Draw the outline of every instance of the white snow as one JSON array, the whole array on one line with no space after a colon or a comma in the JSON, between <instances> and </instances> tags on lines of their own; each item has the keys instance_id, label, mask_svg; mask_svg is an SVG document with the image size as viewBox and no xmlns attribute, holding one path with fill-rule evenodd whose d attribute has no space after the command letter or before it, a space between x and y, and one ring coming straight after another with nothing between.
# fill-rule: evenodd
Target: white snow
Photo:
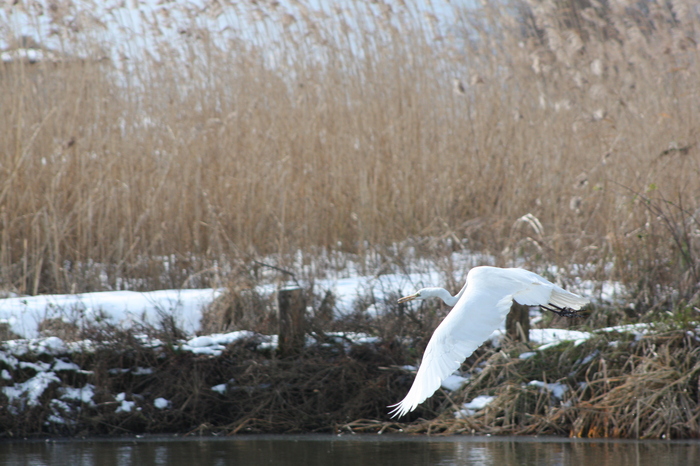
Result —
<instances>
[{"instance_id":1,"label":"white snow","mask_svg":"<svg viewBox=\"0 0 700 466\"><path fill-rule=\"evenodd\" d=\"M583 358L578 360L574 363L574 366L582 365L586 365L599 355L601 353L597 350L594 351Z\"/></svg>"},{"instance_id":2,"label":"white snow","mask_svg":"<svg viewBox=\"0 0 700 466\"><path fill-rule=\"evenodd\" d=\"M642 336L651 333L654 329L654 324L650 323L637 323L633 324L629 324L609 327L597 329L596 332L611 332L628 333L633 334L637 336Z\"/></svg>"},{"instance_id":3,"label":"white snow","mask_svg":"<svg viewBox=\"0 0 700 466\"><path fill-rule=\"evenodd\" d=\"M187 332L192 333L198 329L201 316L201 309L220 294L222 290L212 289L185 289L181 290L163 290L148 292L120 291L97 292L71 295L44 295L6 298L0 300L0 319L8 323L12 331L26 338L34 338L38 336L38 324L45 319L58 318L81 325L102 321L129 328L136 323L158 325L163 316L173 316L177 325Z\"/></svg>"},{"instance_id":4,"label":"white snow","mask_svg":"<svg viewBox=\"0 0 700 466\"><path fill-rule=\"evenodd\" d=\"M441 387L447 390L454 391L458 390L465 384L469 381L469 378L454 374L452 374L442 381Z\"/></svg>"},{"instance_id":5,"label":"white snow","mask_svg":"<svg viewBox=\"0 0 700 466\"><path fill-rule=\"evenodd\" d=\"M225 290L208 288L202 289L162 290L149 292L113 291L60 295L16 296L0 299L0 322L6 322L14 333L26 338L38 338L38 324L45 319L56 318L78 325L94 324L103 321L129 329L135 324L156 326L166 317L173 317L177 326L193 337L182 348L200 354L219 355L226 345L238 339L253 336L248 332L195 336L200 328L202 310ZM329 290L334 296L334 317L343 317L363 309L367 316L379 317L387 310L386 302L394 303L396 298L410 294L425 286L439 286L445 283L445 277L436 263L413 257L413 270L421 268L421 272L362 275L356 273L360 267L348 260L344 269L327 273L336 273L335 277L314 280L314 291L320 295ZM467 252L453 254L450 260L456 271L452 278L460 285L470 267L493 262L491 258ZM601 300L613 299L622 290L615 284L598 284L588 281L579 281L567 287L591 297L594 292ZM269 296L285 284L263 283L253 290L261 296ZM536 331L531 331L531 338L541 340L540 345L573 338L562 334L537 337ZM43 339L46 354L59 354L66 351L66 344L54 345ZM502 331L491 336L492 343L498 347ZM617 331L644 331L642 326ZM274 342L262 342L272 347ZM20 350L12 350L17 355Z\"/></svg>"},{"instance_id":6,"label":"white snow","mask_svg":"<svg viewBox=\"0 0 700 466\"><path fill-rule=\"evenodd\" d=\"M35 376L24 382L20 383L16 383L12 386L7 386L2 388L3 392L8 399L9 404L14 408L15 403L19 404L20 411L24 409L25 403L30 407L39 405L39 399L47 388L53 383L61 383L60 379L52 372L42 372L37 373Z\"/></svg>"},{"instance_id":7,"label":"white snow","mask_svg":"<svg viewBox=\"0 0 700 466\"><path fill-rule=\"evenodd\" d=\"M22 369L29 368L33 370L38 373L39 372L45 372L51 368L51 364L42 361L38 361L34 363L30 362L24 362L24 361L19 363L19 367Z\"/></svg>"},{"instance_id":8,"label":"white snow","mask_svg":"<svg viewBox=\"0 0 700 466\"><path fill-rule=\"evenodd\" d=\"M11 355L6 353L5 351L0 350L0 362L3 363L8 366L12 369L14 369L17 367L19 363L18 359Z\"/></svg>"},{"instance_id":9,"label":"white snow","mask_svg":"<svg viewBox=\"0 0 700 466\"><path fill-rule=\"evenodd\" d=\"M187 345L193 348L206 347L212 346L215 344L213 338L209 336L200 336L191 339L187 343Z\"/></svg>"},{"instance_id":10,"label":"white snow","mask_svg":"<svg viewBox=\"0 0 700 466\"><path fill-rule=\"evenodd\" d=\"M115 396L115 401L119 402L120 404L115 411L117 413L123 412L127 413L132 411L136 404L136 402L132 401L126 401L126 395L123 391Z\"/></svg>"},{"instance_id":11,"label":"white snow","mask_svg":"<svg viewBox=\"0 0 700 466\"><path fill-rule=\"evenodd\" d=\"M227 385L228 384L224 383L222 384L221 384L211 387L212 390L221 394L224 394L226 391Z\"/></svg>"},{"instance_id":12,"label":"white snow","mask_svg":"<svg viewBox=\"0 0 700 466\"><path fill-rule=\"evenodd\" d=\"M611 303L620 302L620 299L626 295L627 291L622 283L610 281L595 282L591 280L582 280L568 288L570 291L590 298L593 303Z\"/></svg>"},{"instance_id":13,"label":"white snow","mask_svg":"<svg viewBox=\"0 0 700 466\"><path fill-rule=\"evenodd\" d=\"M60 60L60 57L56 53L46 50L27 48L17 48L19 49L8 50L0 52L0 61L9 62L21 60L25 60L33 63L39 61L44 61L55 62Z\"/></svg>"},{"instance_id":14,"label":"white snow","mask_svg":"<svg viewBox=\"0 0 700 466\"><path fill-rule=\"evenodd\" d=\"M149 292L117 291L98 292L69 295L47 295L0 298L0 321L7 322L13 332L26 338L38 338L38 324L45 319L56 318L79 325L92 324L101 320L128 329L135 324L158 325L163 316L173 316L177 325L189 334L194 334L199 328L203 308L222 293L222 289L185 289L181 290L162 290ZM384 302L391 296L407 295L421 287L441 282L440 274L434 270L426 273L398 274L315 280L316 290L331 290L335 297L335 314L341 316L351 314L355 309L355 304L359 297L374 302ZM234 332L230 334L195 337L186 344L188 348L211 348L210 337L221 346L248 335ZM262 285L255 289L260 295L269 295L275 291L274 286ZM57 352L65 351L65 346L45 350ZM216 350L203 350L205 354ZM376 305L374 311L378 312Z\"/></svg>"},{"instance_id":15,"label":"white snow","mask_svg":"<svg viewBox=\"0 0 700 466\"><path fill-rule=\"evenodd\" d=\"M144 293L125 291L27 297L14 296L0 300L0 321L8 323L13 332L30 338L0 342L0 364L4 364L0 377L9 382L13 379L12 371L18 368L32 369L37 375L24 382L2 387L13 411L36 405L44 392L52 383L61 383L55 372L73 371L86 374L77 364L56 356L96 350L96 343L89 340L67 343L55 336L38 338L37 326L44 318L58 318L78 324L96 323L100 319L129 329L135 324L158 325L163 316L173 316L177 325L193 336L174 345L181 350L213 357L221 355L228 345L243 339L250 339L256 343L258 350L275 350L278 344L278 335L261 335L247 330L196 336L204 307L223 292L217 289L165 290ZM315 281L315 292L332 291L335 299L335 317L345 316L363 308L357 303L370 303L365 312L375 317L386 311L388 302L409 294L422 287L444 283L444 277L433 268L428 267L429 272L321 279ZM580 346L592 333L561 329L531 329L530 338L540 351L569 340ZM74 401L93 405L94 387L87 383L83 388L60 387L58 391L61 402ZM376 344L380 338L368 334L348 332L329 332L325 334L348 349L351 344ZM636 324L599 329L595 332L626 332L641 336L654 329L648 324ZM482 396L467 403L454 415L467 417L487 405L494 398ZM554 397L561 398L569 387L532 380L530 384L551 392ZM441 384L445 390L458 391L469 379L454 373ZM108 373L116 375L127 372L143 376L152 374L155 369L147 367L111 368ZM136 401L127 401L125 392L114 397L118 404L116 411L128 413L136 407ZM52 362L17 360L26 354L55 356ZM136 335L145 346L160 347L164 343L144 335ZM269 284L257 287L255 291L263 296L274 293L276 287ZM498 329L489 337L494 346L499 346L505 329ZM54 422L60 422L64 406L55 402ZM158 397L153 404L158 409L169 407L170 401ZM211 387L215 391L224 394L229 386L225 383ZM534 357L535 351L519 354L520 360ZM317 340L309 336L306 344L316 344ZM405 370L416 371L415 366L404 366Z\"/></svg>"},{"instance_id":16,"label":"white snow","mask_svg":"<svg viewBox=\"0 0 700 466\"><path fill-rule=\"evenodd\" d=\"M45 338L37 338L10 340L3 342L4 350L17 356L22 356L26 354L47 355L57 355L64 354L68 352L67 348L63 341L57 337L47 337Z\"/></svg>"},{"instance_id":17,"label":"white snow","mask_svg":"<svg viewBox=\"0 0 700 466\"><path fill-rule=\"evenodd\" d=\"M243 339L252 338L256 336L255 332L243 330L241 331L236 331L223 334L218 333L209 335L199 336L193 338L184 343L179 347L183 350L197 354L203 354L213 356L220 356L225 349L227 345ZM271 337L263 337L263 343L271 343ZM275 345L276 348L276 340Z\"/></svg>"},{"instance_id":18,"label":"white snow","mask_svg":"<svg viewBox=\"0 0 700 466\"><path fill-rule=\"evenodd\" d=\"M519 359L526 360L524 359L528 359L536 355L538 353L534 352L524 352L519 355Z\"/></svg>"},{"instance_id":19,"label":"white snow","mask_svg":"<svg viewBox=\"0 0 700 466\"><path fill-rule=\"evenodd\" d=\"M478 411L484 408L489 404L496 398L493 396L488 396L482 395L475 398L470 402L462 405L461 409L455 412L454 416L459 419L463 419L469 416L473 415Z\"/></svg>"},{"instance_id":20,"label":"white snow","mask_svg":"<svg viewBox=\"0 0 700 466\"><path fill-rule=\"evenodd\" d=\"M171 403L170 401L164 398L160 397L159 397L154 400L154 404L155 408L162 410L170 407Z\"/></svg>"},{"instance_id":21,"label":"white snow","mask_svg":"<svg viewBox=\"0 0 700 466\"><path fill-rule=\"evenodd\" d=\"M570 388L566 385L559 383L548 383L541 381L533 380L528 383L528 386L532 386L539 387L541 391L547 391L551 393L555 398L562 400L565 394L568 390Z\"/></svg>"},{"instance_id":22,"label":"white snow","mask_svg":"<svg viewBox=\"0 0 700 466\"><path fill-rule=\"evenodd\" d=\"M573 341L576 347L591 337L591 333L572 330L562 329L531 329L529 333L530 342L541 345L537 350L543 350L547 348L555 346L566 341Z\"/></svg>"},{"instance_id":23,"label":"white snow","mask_svg":"<svg viewBox=\"0 0 700 466\"><path fill-rule=\"evenodd\" d=\"M262 335L263 340L257 347L258 350L276 350L278 346L278 335Z\"/></svg>"},{"instance_id":24,"label":"white snow","mask_svg":"<svg viewBox=\"0 0 700 466\"><path fill-rule=\"evenodd\" d=\"M79 372L81 371L80 367L76 364L72 362L67 362L61 359L56 358L54 362L52 368L53 371L74 371Z\"/></svg>"},{"instance_id":25,"label":"white snow","mask_svg":"<svg viewBox=\"0 0 700 466\"><path fill-rule=\"evenodd\" d=\"M80 388L66 387L60 387L58 391L61 400L78 401L86 405L94 406L93 398L95 386L91 384L87 383L84 387Z\"/></svg>"},{"instance_id":26,"label":"white snow","mask_svg":"<svg viewBox=\"0 0 700 466\"><path fill-rule=\"evenodd\" d=\"M246 339L254 337L256 335L255 332L244 330L240 331L236 331L224 334L214 334L210 335L215 344L220 345L228 345L242 339Z\"/></svg>"},{"instance_id":27,"label":"white snow","mask_svg":"<svg viewBox=\"0 0 700 466\"><path fill-rule=\"evenodd\" d=\"M65 419L64 415L70 414L72 410L71 406L63 401L56 399L50 401L50 405L52 412L47 418L45 424L55 423L56 424L74 424L74 421Z\"/></svg>"}]
</instances>

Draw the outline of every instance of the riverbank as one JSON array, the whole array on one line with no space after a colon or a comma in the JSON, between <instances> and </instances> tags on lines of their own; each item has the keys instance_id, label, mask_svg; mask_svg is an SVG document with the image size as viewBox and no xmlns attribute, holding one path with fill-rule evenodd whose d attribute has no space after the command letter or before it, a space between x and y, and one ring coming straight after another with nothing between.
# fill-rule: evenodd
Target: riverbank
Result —
<instances>
[{"instance_id":1,"label":"riverbank","mask_svg":"<svg viewBox=\"0 0 700 466\"><path fill-rule=\"evenodd\" d=\"M228 435L250 433L373 433L531 435L578 437L685 439L700 437L698 393L700 330L695 324L666 322L655 325L627 325L580 333L550 328L551 340L543 340L549 329L532 329L530 345L496 338L467 360L460 375L401 422L389 419L386 406L400 400L411 385L419 341L388 339L365 334L333 332L311 334L301 355L288 358L278 358L275 338L251 332L235 332L178 340L114 330L97 335L88 342L65 342L56 337L3 342L0 357L3 391L8 402L0 406L0 429L4 438L158 434L201 435Z\"/></svg>"}]
</instances>

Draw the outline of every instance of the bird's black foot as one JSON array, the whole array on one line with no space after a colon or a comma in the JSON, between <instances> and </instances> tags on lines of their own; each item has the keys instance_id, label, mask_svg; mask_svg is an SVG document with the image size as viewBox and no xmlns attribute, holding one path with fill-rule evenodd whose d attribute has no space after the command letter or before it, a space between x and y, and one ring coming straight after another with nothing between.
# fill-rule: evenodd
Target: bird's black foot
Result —
<instances>
[{"instance_id":1,"label":"bird's black foot","mask_svg":"<svg viewBox=\"0 0 700 466\"><path fill-rule=\"evenodd\" d=\"M572 318L582 317L578 312L568 308L559 307L550 303L551 304L545 305L540 305L540 308L543 310L549 311L563 317Z\"/></svg>"}]
</instances>

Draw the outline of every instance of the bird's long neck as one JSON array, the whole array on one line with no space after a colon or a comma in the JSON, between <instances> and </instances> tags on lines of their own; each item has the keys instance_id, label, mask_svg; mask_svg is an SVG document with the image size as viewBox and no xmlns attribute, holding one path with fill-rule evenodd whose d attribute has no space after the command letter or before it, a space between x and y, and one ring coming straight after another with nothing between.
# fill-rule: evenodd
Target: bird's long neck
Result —
<instances>
[{"instance_id":1,"label":"bird's long neck","mask_svg":"<svg viewBox=\"0 0 700 466\"><path fill-rule=\"evenodd\" d=\"M463 288L457 295L453 296L444 288L434 287L436 288L429 288L429 293L428 297L437 297L443 300L445 304L452 307L456 304L464 290Z\"/></svg>"},{"instance_id":2,"label":"bird's long neck","mask_svg":"<svg viewBox=\"0 0 700 466\"><path fill-rule=\"evenodd\" d=\"M465 280L465 283L460 291L452 298L454 302L452 302L454 303L449 305L454 306L465 292L467 288L467 284L468 284Z\"/></svg>"}]
</instances>

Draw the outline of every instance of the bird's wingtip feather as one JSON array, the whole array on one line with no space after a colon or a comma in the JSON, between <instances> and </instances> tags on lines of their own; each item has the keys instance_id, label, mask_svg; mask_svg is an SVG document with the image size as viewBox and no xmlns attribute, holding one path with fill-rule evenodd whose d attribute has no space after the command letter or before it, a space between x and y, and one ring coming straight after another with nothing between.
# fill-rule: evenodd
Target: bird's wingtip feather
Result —
<instances>
[{"instance_id":1,"label":"bird's wingtip feather","mask_svg":"<svg viewBox=\"0 0 700 466\"><path fill-rule=\"evenodd\" d=\"M401 417L411 411L408 407L404 405L404 401L388 406L388 408L393 408L389 413L392 419Z\"/></svg>"}]
</instances>

